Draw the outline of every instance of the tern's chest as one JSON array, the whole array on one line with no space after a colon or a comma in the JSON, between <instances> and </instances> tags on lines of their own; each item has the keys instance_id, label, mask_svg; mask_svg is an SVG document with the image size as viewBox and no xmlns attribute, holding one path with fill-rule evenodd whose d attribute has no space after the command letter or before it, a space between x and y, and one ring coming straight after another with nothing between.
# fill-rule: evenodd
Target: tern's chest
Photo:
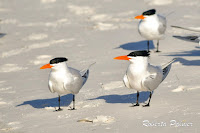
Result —
<instances>
[{"instance_id":1,"label":"tern's chest","mask_svg":"<svg viewBox=\"0 0 200 133\"><path fill-rule=\"evenodd\" d=\"M132 68L134 67L130 67L127 69L127 73L128 77L135 81L139 81L146 75L147 71L144 71L146 70L142 67Z\"/></svg>"},{"instance_id":2,"label":"tern's chest","mask_svg":"<svg viewBox=\"0 0 200 133\"><path fill-rule=\"evenodd\" d=\"M147 28L150 28L155 29L153 28L158 28L159 24L159 22L155 17L154 19L146 20L147 21L141 20L139 24L141 27Z\"/></svg>"},{"instance_id":3,"label":"tern's chest","mask_svg":"<svg viewBox=\"0 0 200 133\"><path fill-rule=\"evenodd\" d=\"M146 33L147 35L147 32L156 33L157 33L159 26L159 25L158 21L153 20L151 21L142 21L144 20L140 21L139 27L139 31L145 34Z\"/></svg>"},{"instance_id":4,"label":"tern's chest","mask_svg":"<svg viewBox=\"0 0 200 133\"><path fill-rule=\"evenodd\" d=\"M141 91L143 89L141 85L141 83L144 78L148 73L145 69L146 68L140 67L129 67L127 70L127 74L126 72L129 82L129 83L133 89L135 89L139 91Z\"/></svg>"},{"instance_id":5,"label":"tern's chest","mask_svg":"<svg viewBox=\"0 0 200 133\"><path fill-rule=\"evenodd\" d=\"M70 82L72 79L71 75L66 73L60 72L51 72L49 79L52 83L54 87L59 86L57 87L63 86L63 83L68 82Z\"/></svg>"}]
</instances>

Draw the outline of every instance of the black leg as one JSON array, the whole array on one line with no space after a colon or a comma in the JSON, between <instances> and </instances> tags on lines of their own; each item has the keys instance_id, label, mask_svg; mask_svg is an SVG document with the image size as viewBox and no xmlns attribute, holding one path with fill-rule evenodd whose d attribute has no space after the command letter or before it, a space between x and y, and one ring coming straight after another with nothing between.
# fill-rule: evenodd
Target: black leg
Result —
<instances>
[{"instance_id":1,"label":"black leg","mask_svg":"<svg viewBox=\"0 0 200 133\"><path fill-rule=\"evenodd\" d=\"M137 91L137 97L136 104L133 106L139 106L139 91Z\"/></svg>"},{"instance_id":2,"label":"black leg","mask_svg":"<svg viewBox=\"0 0 200 133\"><path fill-rule=\"evenodd\" d=\"M58 98L59 106L59 108L55 111L61 111L62 109L60 107L60 100L61 102L60 98L60 94Z\"/></svg>"},{"instance_id":3,"label":"black leg","mask_svg":"<svg viewBox=\"0 0 200 133\"><path fill-rule=\"evenodd\" d=\"M150 52L149 47L149 42L150 44L149 39L147 42L148 52Z\"/></svg>"},{"instance_id":4,"label":"black leg","mask_svg":"<svg viewBox=\"0 0 200 133\"><path fill-rule=\"evenodd\" d=\"M150 92L148 104L142 106L145 107L149 107L150 105L150 101L152 96L152 92Z\"/></svg>"},{"instance_id":5,"label":"black leg","mask_svg":"<svg viewBox=\"0 0 200 133\"><path fill-rule=\"evenodd\" d=\"M157 48L156 52L162 52L160 51L159 50L159 40L157 40Z\"/></svg>"},{"instance_id":6,"label":"black leg","mask_svg":"<svg viewBox=\"0 0 200 133\"><path fill-rule=\"evenodd\" d=\"M139 105L139 91L137 91L137 97L136 104L130 107L140 106Z\"/></svg>"},{"instance_id":7,"label":"black leg","mask_svg":"<svg viewBox=\"0 0 200 133\"><path fill-rule=\"evenodd\" d=\"M75 95L73 93L73 108L69 109L70 110L75 110Z\"/></svg>"},{"instance_id":8,"label":"black leg","mask_svg":"<svg viewBox=\"0 0 200 133\"><path fill-rule=\"evenodd\" d=\"M73 110L75 110L75 95L73 95Z\"/></svg>"}]
</instances>

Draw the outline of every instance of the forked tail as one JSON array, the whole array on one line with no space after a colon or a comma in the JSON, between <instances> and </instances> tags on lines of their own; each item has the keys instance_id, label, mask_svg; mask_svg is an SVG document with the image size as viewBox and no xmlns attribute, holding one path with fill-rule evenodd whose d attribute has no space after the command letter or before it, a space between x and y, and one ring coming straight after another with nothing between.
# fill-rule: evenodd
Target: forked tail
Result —
<instances>
[{"instance_id":1,"label":"forked tail","mask_svg":"<svg viewBox=\"0 0 200 133\"><path fill-rule=\"evenodd\" d=\"M163 65L162 64L163 76L162 81L165 79L169 72L171 68L171 64L177 59L175 57L173 60Z\"/></svg>"},{"instance_id":2,"label":"forked tail","mask_svg":"<svg viewBox=\"0 0 200 133\"><path fill-rule=\"evenodd\" d=\"M97 62L93 62L93 63L89 65L86 69L81 70L80 73L83 79L83 86L85 84L89 76L89 71L90 67L96 63Z\"/></svg>"}]
</instances>

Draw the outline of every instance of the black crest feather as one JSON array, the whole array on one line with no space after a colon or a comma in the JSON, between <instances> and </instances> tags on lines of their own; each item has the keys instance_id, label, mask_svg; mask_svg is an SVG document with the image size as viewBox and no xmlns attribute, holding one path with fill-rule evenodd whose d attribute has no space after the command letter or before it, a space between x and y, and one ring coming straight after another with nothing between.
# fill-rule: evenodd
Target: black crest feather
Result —
<instances>
[{"instance_id":1,"label":"black crest feather","mask_svg":"<svg viewBox=\"0 0 200 133\"><path fill-rule=\"evenodd\" d=\"M51 60L50 59L50 64L55 64L67 61L68 59L64 57L58 57L56 58L55 58Z\"/></svg>"},{"instance_id":2,"label":"black crest feather","mask_svg":"<svg viewBox=\"0 0 200 133\"><path fill-rule=\"evenodd\" d=\"M154 9L149 10L144 12L143 13L142 15L151 16L149 15L154 15L156 12L156 10Z\"/></svg>"},{"instance_id":3,"label":"black crest feather","mask_svg":"<svg viewBox=\"0 0 200 133\"><path fill-rule=\"evenodd\" d=\"M131 56L135 57L140 56L148 57L150 55L148 51L144 50L142 51L136 51L132 52L128 55L126 56Z\"/></svg>"}]
</instances>

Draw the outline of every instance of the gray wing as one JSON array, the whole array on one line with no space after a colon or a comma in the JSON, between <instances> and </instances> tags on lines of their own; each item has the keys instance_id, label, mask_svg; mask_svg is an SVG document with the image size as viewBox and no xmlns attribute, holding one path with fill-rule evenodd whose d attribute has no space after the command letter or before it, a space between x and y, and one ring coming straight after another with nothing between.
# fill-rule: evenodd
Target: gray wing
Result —
<instances>
[{"instance_id":1,"label":"gray wing","mask_svg":"<svg viewBox=\"0 0 200 133\"><path fill-rule=\"evenodd\" d=\"M160 34L164 34L167 26L167 23L166 18L160 15L158 15L159 23L159 25L158 30Z\"/></svg>"},{"instance_id":2,"label":"gray wing","mask_svg":"<svg viewBox=\"0 0 200 133\"><path fill-rule=\"evenodd\" d=\"M66 81L64 84L64 88L71 92L73 94L77 94L82 87L83 85L83 80L81 75L79 71L73 68L69 67L70 72L72 76L72 81L68 83Z\"/></svg>"},{"instance_id":3,"label":"gray wing","mask_svg":"<svg viewBox=\"0 0 200 133\"><path fill-rule=\"evenodd\" d=\"M85 84L89 76L89 69L85 71L86 72L82 74L84 75L81 75L83 79L83 86Z\"/></svg>"},{"instance_id":4,"label":"gray wing","mask_svg":"<svg viewBox=\"0 0 200 133\"><path fill-rule=\"evenodd\" d=\"M176 60L176 58L174 59L173 60L169 62L164 65L162 65L163 75L162 81L166 78L171 68L172 63Z\"/></svg>"},{"instance_id":5,"label":"gray wing","mask_svg":"<svg viewBox=\"0 0 200 133\"><path fill-rule=\"evenodd\" d=\"M142 83L143 87L147 89L148 90L152 91L157 88L162 81L163 73L162 75L162 70L161 68L157 66L153 66L149 64L148 69L149 67L149 75L142 80Z\"/></svg>"},{"instance_id":6,"label":"gray wing","mask_svg":"<svg viewBox=\"0 0 200 133\"><path fill-rule=\"evenodd\" d=\"M200 32L200 27L187 27L189 28L185 27L175 26L172 25L171 27L176 28L187 30L191 31Z\"/></svg>"},{"instance_id":7,"label":"gray wing","mask_svg":"<svg viewBox=\"0 0 200 133\"><path fill-rule=\"evenodd\" d=\"M85 84L89 76L89 68L97 62L93 62L95 63L90 64L87 68L80 71L80 73L82 77L83 81L83 86Z\"/></svg>"}]
</instances>

